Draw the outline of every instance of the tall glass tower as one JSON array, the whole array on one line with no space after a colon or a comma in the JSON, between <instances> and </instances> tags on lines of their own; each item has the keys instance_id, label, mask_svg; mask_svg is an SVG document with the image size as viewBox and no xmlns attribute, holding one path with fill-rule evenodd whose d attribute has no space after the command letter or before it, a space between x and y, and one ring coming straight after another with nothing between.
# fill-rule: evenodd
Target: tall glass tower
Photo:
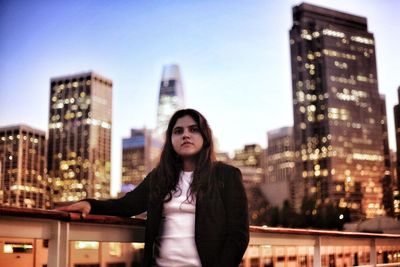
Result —
<instances>
[{"instance_id":1,"label":"tall glass tower","mask_svg":"<svg viewBox=\"0 0 400 267\"><path fill-rule=\"evenodd\" d=\"M53 78L51 80L50 89L49 122L48 157L48 171L51 182L52 197L54 202L75 201L84 198L108 198L110 194L111 142L112 110L112 81L93 72L89 72Z\"/></svg>"},{"instance_id":2,"label":"tall glass tower","mask_svg":"<svg viewBox=\"0 0 400 267\"><path fill-rule=\"evenodd\" d=\"M178 110L184 108L184 97L183 88L179 66L174 64L170 64L163 67L159 96L157 118L157 125L155 133L158 138L163 138L168 125L169 120L173 113Z\"/></svg>"},{"instance_id":3,"label":"tall glass tower","mask_svg":"<svg viewBox=\"0 0 400 267\"><path fill-rule=\"evenodd\" d=\"M385 161L383 121L386 114L382 114L382 100L378 90L374 35L368 31L366 18L306 4L293 7L293 25L290 31L294 124L294 132L296 156L296 180L305 187L300 191L297 197L298 204L303 196L315 198L317 205L332 202L343 208L350 208L354 218L373 217L384 213L382 179L385 174Z\"/></svg>"}]
</instances>

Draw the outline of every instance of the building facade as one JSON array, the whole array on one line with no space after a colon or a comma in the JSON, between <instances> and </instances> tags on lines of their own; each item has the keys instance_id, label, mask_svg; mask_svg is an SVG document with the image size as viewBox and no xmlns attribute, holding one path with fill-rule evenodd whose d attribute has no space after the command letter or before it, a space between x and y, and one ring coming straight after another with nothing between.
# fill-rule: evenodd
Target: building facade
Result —
<instances>
[{"instance_id":1,"label":"building facade","mask_svg":"<svg viewBox=\"0 0 400 267\"><path fill-rule=\"evenodd\" d=\"M282 127L282 128L267 132L268 142L265 176L265 182L262 189L267 198L269 203L273 206L281 207L286 199L292 205L296 204L295 197L294 170L295 164L295 155L293 135L293 127Z\"/></svg>"},{"instance_id":2,"label":"building facade","mask_svg":"<svg viewBox=\"0 0 400 267\"><path fill-rule=\"evenodd\" d=\"M297 199L307 196L315 198L317 203L333 202L342 208L349 208L352 212L353 218L370 217L384 214L382 179L385 172L383 140L381 105L381 99L378 91L374 35L368 31L366 18L306 4L293 7L293 25L290 31L295 147L296 151L296 179L303 181L306 190L301 190Z\"/></svg>"},{"instance_id":3,"label":"building facade","mask_svg":"<svg viewBox=\"0 0 400 267\"><path fill-rule=\"evenodd\" d=\"M155 130L155 134L158 138L162 140L166 131L170 117L172 116L174 112L185 107L184 96L184 91L181 76L179 65L171 64L169 65L165 65L163 68L160 86L158 105L157 116L157 125Z\"/></svg>"},{"instance_id":4,"label":"building facade","mask_svg":"<svg viewBox=\"0 0 400 267\"><path fill-rule=\"evenodd\" d=\"M394 216L393 201L393 194L395 189L394 182L394 176L392 172L391 165L391 152L389 146L388 128L387 123L386 104L386 100L384 95L380 95L381 105L380 104L381 110L381 121L380 121L382 129L382 136L384 156L384 162L385 170L382 176L381 181L383 192L383 205L386 215L390 216Z\"/></svg>"},{"instance_id":5,"label":"building facade","mask_svg":"<svg viewBox=\"0 0 400 267\"><path fill-rule=\"evenodd\" d=\"M394 190L394 213L397 218L400 218L400 104L398 104L394 106L395 131L396 141L396 151L392 158L396 158L393 160L396 172L395 174L394 185L395 189ZM397 90L399 103L400 103L400 85Z\"/></svg>"},{"instance_id":6,"label":"building facade","mask_svg":"<svg viewBox=\"0 0 400 267\"><path fill-rule=\"evenodd\" d=\"M232 160L232 164L240 169L242 173L244 182L252 184L261 184L264 180L264 170L265 162L264 151L259 144L250 144L249 145L245 145L243 149L234 150L236 151Z\"/></svg>"},{"instance_id":7,"label":"building facade","mask_svg":"<svg viewBox=\"0 0 400 267\"><path fill-rule=\"evenodd\" d=\"M48 152L48 164L49 178L51 182L52 198L55 203L78 200L84 198L108 198L110 193L111 145L112 108L112 81L93 72L89 72L60 77L52 78L50 84L49 127Z\"/></svg>"},{"instance_id":8,"label":"building facade","mask_svg":"<svg viewBox=\"0 0 400 267\"><path fill-rule=\"evenodd\" d=\"M394 114L395 126L396 146L396 167L397 173L396 185L397 189L399 189L400 191L400 104L394 106ZM400 85L397 90L398 94L398 98L399 104L400 102Z\"/></svg>"},{"instance_id":9,"label":"building facade","mask_svg":"<svg viewBox=\"0 0 400 267\"><path fill-rule=\"evenodd\" d=\"M255 225L264 225L267 221L267 208L268 204L262 192L261 187L264 180L265 156L265 151L259 144L249 144L240 149L236 150L232 159L227 158L227 162L240 169L243 178L243 182L247 197L248 202L249 218L250 224ZM219 158L225 157L220 153Z\"/></svg>"},{"instance_id":10,"label":"building facade","mask_svg":"<svg viewBox=\"0 0 400 267\"><path fill-rule=\"evenodd\" d=\"M47 186L46 159L46 135L44 131L38 130L25 125L14 125L0 128L0 204L9 206L35 208L41 208L45 209L50 207L48 190Z\"/></svg>"},{"instance_id":11,"label":"building facade","mask_svg":"<svg viewBox=\"0 0 400 267\"><path fill-rule=\"evenodd\" d=\"M122 149L123 147L122 156L122 186L121 191L124 193L128 192L134 189L157 164L162 150L162 144L159 140L154 138L151 130L145 129L131 129L131 137L123 139Z\"/></svg>"}]
</instances>

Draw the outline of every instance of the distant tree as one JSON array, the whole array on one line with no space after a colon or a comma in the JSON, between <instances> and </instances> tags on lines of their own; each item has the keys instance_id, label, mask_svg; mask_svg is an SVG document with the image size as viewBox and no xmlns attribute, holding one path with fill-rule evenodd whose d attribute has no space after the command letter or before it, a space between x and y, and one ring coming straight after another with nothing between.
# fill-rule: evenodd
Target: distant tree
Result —
<instances>
[{"instance_id":1,"label":"distant tree","mask_svg":"<svg viewBox=\"0 0 400 267\"><path fill-rule=\"evenodd\" d=\"M300 216L296 213L288 200L285 200L283 204L282 208L280 212L280 222L282 226L287 227L295 227L298 225L297 221L299 217Z\"/></svg>"},{"instance_id":2,"label":"distant tree","mask_svg":"<svg viewBox=\"0 0 400 267\"><path fill-rule=\"evenodd\" d=\"M274 227L282 225L280 223L280 215L279 208L277 207L271 207L269 210L268 222L267 225L270 226Z\"/></svg>"},{"instance_id":3,"label":"distant tree","mask_svg":"<svg viewBox=\"0 0 400 267\"><path fill-rule=\"evenodd\" d=\"M294 228L305 228L328 229L333 229L342 230L344 224L350 221L350 210L347 208L339 208L334 202L326 202L318 205L316 200L310 197L304 197L303 199L300 213L296 213L288 200L285 200L281 208L274 206L273 207L269 206L266 209L265 224L273 227L278 226Z\"/></svg>"},{"instance_id":4,"label":"distant tree","mask_svg":"<svg viewBox=\"0 0 400 267\"><path fill-rule=\"evenodd\" d=\"M348 208L344 209L338 207L336 203L330 202L325 202L317 204L316 200L306 196L303 200L301 212L301 216L303 219L304 227L309 227L321 229L343 229L343 224L350 221L350 212Z\"/></svg>"},{"instance_id":5,"label":"distant tree","mask_svg":"<svg viewBox=\"0 0 400 267\"><path fill-rule=\"evenodd\" d=\"M315 199L305 196L302 201L301 212L301 220L300 225L303 227L311 227L315 226L316 203Z\"/></svg>"}]
</instances>

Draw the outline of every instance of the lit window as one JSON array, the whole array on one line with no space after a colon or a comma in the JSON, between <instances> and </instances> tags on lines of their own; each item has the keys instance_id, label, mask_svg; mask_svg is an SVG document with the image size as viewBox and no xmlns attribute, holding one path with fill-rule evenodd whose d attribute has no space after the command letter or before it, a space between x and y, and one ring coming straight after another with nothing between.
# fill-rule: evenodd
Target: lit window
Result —
<instances>
[{"instance_id":1,"label":"lit window","mask_svg":"<svg viewBox=\"0 0 400 267\"><path fill-rule=\"evenodd\" d=\"M342 32L336 31L329 29L325 29L322 31L323 35L335 37L340 38L344 38L345 36L346 35Z\"/></svg>"},{"instance_id":2,"label":"lit window","mask_svg":"<svg viewBox=\"0 0 400 267\"><path fill-rule=\"evenodd\" d=\"M350 40L351 39L353 41L360 43L372 45L374 44L374 41L372 39L364 37L358 36L351 36Z\"/></svg>"},{"instance_id":3,"label":"lit window","mask_svg":"<svg viewBox=\"0 0 400 267\"><path fill-rule=\"evenodd\" d=\"M99 247L99 242L91 241L90 242L88 241L82 242L84 241L76 241L74 245L75 249L80 250L80 249L84 249L97 250Z\"/></svg>"}]
</instances>

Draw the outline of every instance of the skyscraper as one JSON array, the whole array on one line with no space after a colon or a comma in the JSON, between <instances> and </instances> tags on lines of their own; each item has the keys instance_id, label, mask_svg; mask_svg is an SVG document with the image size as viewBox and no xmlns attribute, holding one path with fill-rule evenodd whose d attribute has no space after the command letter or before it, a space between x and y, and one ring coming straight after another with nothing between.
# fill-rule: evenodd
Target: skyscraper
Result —
<instances>
[{"instance_id":1,"label":"skyscraper","mask_svg":"<svg viewBox=\"0 0 400 267\"><path fill-rule=\"evenodd\" d=\"M0 128L0 204L5 205L18 207L41 208L50 208L49 197L47 187L46 160L45 156L46 146L45 132L40 130L35 129L25 125L14 125Z\"/></svg>"},{"instance_id":2,"label":"skyscraper","mask_svg":"<svg viewBox=\"0 0 400 267\"><path fill-rule=\"evenodd\" d=\"M399 104L395 105L394 108L395 131L396 141L396 163L397 161L396 167L397 175L396 186L399 191L400 189L400 85L397 90L398 94L398 98Z\"/></svg>"},{"instance_id":3,"label":"skyscraper","mask_svg":"<svg viewBox=\"0 0 400 267\"><path fill-rule=\"evenodd\" d=\"M304 180L305 190L301 194L315 198L317 204L332 202L343 208L350 208L354 217L373 217L384 213L383 201L383 191L381 180L385 172L382 125L381 100L378 91L374 35L368 31L366 18L306 4L293 7L293 24L290 34L295 145L296 153L296 179Z\"/></svg>"},{"instance_id":4,"label":"skyscraper","mask_svg":"<svg viewBox=\"0 0 400 267\"><path fill-rule=\"evenodd\" d=\"M173 113L178 110L184 108L184 95L183 88L179 66L174 64L169 65L165 65L163 68L160 86L160 90L159 95L157 117L156 136L162 139L167 128L169 120Z\"/></svg>"},{"instance_id":5,"label":"skyscraper","mask_svg":"<svg viewBox=\"0 0 400 267\"><path fill-rule=\"evenodd\" d=\"M112 112L112 81L93 72L88 72L60 77L52 78L50 85L49 128L48 153L48 166L52 187L52 197L54 202L73 201L87 197L98 198L108 198L110 194L111 140Z\"/></svg>"},{"instance_id":6,"label":"skyscraper","mask_svg":"<svg viewBox=\"0 0 400 267\"><path fill-rule=\"evenodd\" d=\"M122 192L125 193L135 188L156 165L162 148L162 143L157 139L153 138L152 131L147 129L131 129L131 137L123 139L122 149L123 147L122 158Z\"/></svg>"},{"instance_id":7,"label":"skyscraper","mask_svg":"<svg viewBox=\"0 0 400 267\"><path fill-rule=\"evenodd\" d=\"M396 173L394 183L395 190L394 191L394 215L398 218L400 218L400 104L394 105L394 116L395 124L396 146L396 161L395 159ZM400 85L398 88L398 96L399 104L400 102Z\"/></svg>"},{"instance_id":8,"label":"skyscraper","mask_svg":"<svg viewBox=\"0 0 400 267\"><path fill-rule=\"evenodd\" d=\"M271 205L281 207L286 199L292 204L296 203L294 194L295 190L294 179L294 169L295 165L294 160L295 156L293 134L293 127L283 127L267 133L268 138L267 159L265 179L265 182L262 189L268 200Z\"/></svg>"}]
</instances>

